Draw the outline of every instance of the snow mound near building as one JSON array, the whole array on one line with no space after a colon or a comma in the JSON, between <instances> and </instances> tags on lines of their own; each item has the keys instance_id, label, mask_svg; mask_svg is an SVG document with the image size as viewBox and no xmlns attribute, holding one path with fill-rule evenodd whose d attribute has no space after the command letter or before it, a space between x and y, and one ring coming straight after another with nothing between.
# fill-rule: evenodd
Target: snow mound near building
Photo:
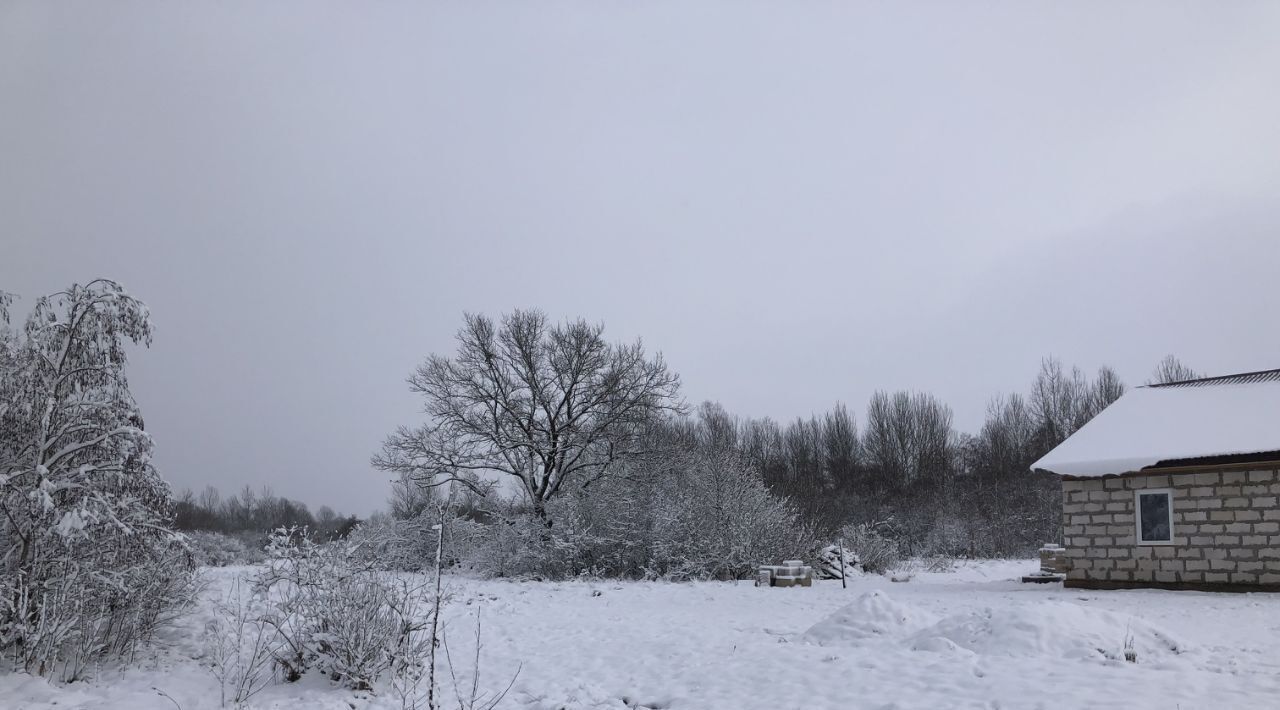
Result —
<instances>
[{"instance_id":1,"label":"snow mound near building","mask_svg":"<svg viewBox=\"0 0 1280 710\"><path fill-rule=\"evenodd\" d=\"M852 603L840 608L808 629L802 636L803 641L819 645L856 645L865 639L902 636L936 622L938 618L930 613L895 601L878 589L862 595Z\"/></svg>"},{"instance_id":2,"label":"snow mound near building","mask_svg":"<svg viewBox=\"0 0 1280 710\"><path fill-rule=\"evenodd\" d=\"M1127 652L1138 663L1182 653L1186 646L1145 621L1133 616L1105 611L1070 603L1045 601L1037 604L984 609L947 617L909 637L907 641L913 650L940 652L962 650L979 655L1125 660Z\"/></svg>"}]
</instances>

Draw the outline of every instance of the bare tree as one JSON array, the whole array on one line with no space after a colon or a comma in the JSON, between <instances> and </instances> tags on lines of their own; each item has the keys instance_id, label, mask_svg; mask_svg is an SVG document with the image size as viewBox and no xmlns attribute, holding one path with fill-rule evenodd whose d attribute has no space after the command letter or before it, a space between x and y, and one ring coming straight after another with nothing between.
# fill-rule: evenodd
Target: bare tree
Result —
<instances>
[{"instance_id":1,"label":"bare tree","mask_svg":"<svg viewBox=\"0 0 1280 710\"><path fill-rule=\"evenodd\" d=\"M1108 366L1102 366L1087 390L1088 394L1085 403L1085 407L1080 424L1082 426L1123 395L1126 388L1116 372Z\"/></svg>"},{"instance_id":2,"label":"bare tree","mask_svg":"<svg viewBox=\"0 0 1280 710\"><path fill-rule=\"evenodd\" d=\"M851 485L854 481L859 454L859 444L856 425L844 404L838 403L831 411L825 414L822 420L822 443L823 465L827 478L834 484L846 486Z\"/></svg>"},{"instance_id":3,"label":"bare tree","mask_svg":"<svg viewBox=\"0 0 1280 710\"><path fill-rule=\"evenodd\" d=\"M389 501L390 514L393 519L400 520L408 520L416 518L429 508L433 502L432 488L420 486L407 475L401 474L392 484L392 491Z\"/></svg>"},{"instance_id":4,"label":"bare tree","mask_svg":"<svg viewBox=\"0 0 1280 710\"><path fill-rule=\"evenodd\" d=\"M1196 379L1202 375L1183 364L1175 355L1169 354L1163 358L1153 372L1146 384L1165 384L1182 381Z\"/></svg>"},{"instance_id":5,"label":"bare tree","mask_svg":"<svg viewBox=\"0 0 1280 710\"><path fill-rule=\"evenodd\" d=\"M502 318L500 325L482 315L467 314L457 337L459 350L454 358L432 354L408 380L412 391L423 396L429 421L418 428L402 427L389 437L373 460L374 467L406 476L420 485L433 486L454 480L479 492L478 475L494 472L517 480L537 515L549 524L546 505L570 481L584 487L611 474L618 462L644 454L644 430L662 414L684 410L678 398L679 379L658 354L648 358L641 343L611 345L603 338L603 327L578 320L550 326L544 313L518 310Z\"/></svg>"},{"instance_id":6,"label":"bare tree","mask_svg":"<svg viewBox=\"0 0 1280 710\"><path fill-rule=\"evenodd\" d=\"M868 406L867 427L863 442L864 449L870 464L878 471L883 484L893 488L925 481L939 482L948 476L952 467L952 449L954 434L951 427L952 415L951 409L926 393L899 392L892 395L883 392L875 392Z\"/></svg>"},{"instance_id":7,"label":"bare tree","mask_svg":"<svg viewBox=\"0 0 1280 710\"><path fill-rule=\"evenodd\" d=\"M726 411L721 404L713 402L704 402L697 410L698 419L697 436L700 444L713 450L732 450L738 446L740 428L737 419Z\"/></svg>"},{"instance_id":8,"label":"bare tree","mask_svg":"<svg viewBox=\"0 0 1280 710\"><path fill-rule=\"evenodd\" d=\"M1113 369L1105 366L1101 367L1095 380L1090 381L1078 367L1072 367L1068 372L1059 360L1051 357L1042 360L1041 368L1034 383L1030 399L1031 410L1038 424L1040 453L1046 452L1072 434L1122 395L1126 389Z\"/></svg>"},{"instance_id":9,"label":"bare tree","mask_svg":"<svg viewBox=\"0 0 1280 710\"><path fill-rule=\"evenodd\" d=\"M1058 359L1050 357L1042 360L1040 370L1034 382L1030 399L1031 407L1041 430L1041 437L1050 448L1063 440L1072 433L1082 424L1080 412L1084 410L1084 403L1088 396L1088 384L1082 372L1074 366L1068 373Z\"/></svg>"}]
</instances>

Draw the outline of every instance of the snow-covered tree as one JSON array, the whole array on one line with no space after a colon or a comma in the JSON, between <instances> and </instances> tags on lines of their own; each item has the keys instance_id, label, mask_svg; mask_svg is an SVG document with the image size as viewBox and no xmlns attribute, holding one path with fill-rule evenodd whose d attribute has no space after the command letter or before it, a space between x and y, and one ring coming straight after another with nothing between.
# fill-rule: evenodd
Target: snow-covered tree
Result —
<instances>
[{"instance_id":1,"label":"snow-covered tree","mask_svg":"<svg viewBox=\"0 0 1280 710\"><path fill-rule=\"evenodd\" d=\"M179 541L167 528L171 491L150 464L152 444L125 377L128 344L150 345L152 328L147 307L114 282L99 280L38 299L20 332L4 329L0 353L0 565L3 602L0 606L0 647L32 671L74 677L86 662L107 653L123 651L146 637L183 593L190 567ZM7 324L10 299L3 300L0 309Z\"/></svg>"}]
</instances>

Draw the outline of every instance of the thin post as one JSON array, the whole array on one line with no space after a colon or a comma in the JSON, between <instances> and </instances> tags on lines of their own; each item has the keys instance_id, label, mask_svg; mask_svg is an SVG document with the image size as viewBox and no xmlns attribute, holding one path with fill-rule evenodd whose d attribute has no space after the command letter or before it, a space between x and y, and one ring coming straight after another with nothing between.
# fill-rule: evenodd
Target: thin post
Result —
<instances>
[{"instance_id":1,"label":"thin post","mask_svg":"<svg viewBox=\"0 0 1280 710\"><path fill-rule=\"evenodd\" d=\"M435 527L437 531L437 545L435 565L436 582L433 614L432 618L431 645L429 652L429 673L428 706L430 710L437 710L435 695L436 686L435 679L435 665L436 647L438 639L438 626L441 602L441 582L443 535L445 521L446 505L438 505L439 515L439 523Z\"/></svg>"},{"instance_id":2,"label":"thin post","mask_svg":"<svg viewBox=\"0 0 1280 710\"><path fill-rule=\"evenodd\" d=\"M845 556L843 542L843 538L839 538L838 542L839 546L839 558L841 567L840 572L841 580L843 589L847 589L847 568L845 560Z\"/></svg>"}]
</instances>

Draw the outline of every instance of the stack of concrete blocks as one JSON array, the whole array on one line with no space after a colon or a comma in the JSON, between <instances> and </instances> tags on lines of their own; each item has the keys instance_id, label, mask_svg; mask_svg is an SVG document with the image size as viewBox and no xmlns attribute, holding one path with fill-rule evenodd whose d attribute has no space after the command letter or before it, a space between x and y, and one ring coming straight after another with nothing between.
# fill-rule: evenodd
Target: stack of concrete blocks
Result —
<instances>
[{"instance_id":1,"label":"stack of concrete blocks","mask_svg":"<svg viewBox=\"0 0 1280 710\"><path fill-rule=\"evenodd\" d=\"M1039 550L1040 565L1042 574L1050 574L1065 575L1068 568L1068 564L1065 547L1055 544L1047 544Z\"/></svg>"},{"instance_id":2,"label":"stack of concrete blocks","mask_svg":"<svg viewBox=\"0 0 1280 710\"><path fill-rule=\"evenodd\" d=\"M1024 582L1043 583L1061 581L1065 579L1065 575L1068 568L1068 562L1065 548L1055 544L1047 544L1039 549L1040 570L1022 578Z\"/></svg>"},{"instance_id":3,"label":"stack of concrete blocks","mask_svg":"<svg viewBox=\"0 0 1280 710\"><path fill-rule=\"evenodd\" d=\"M755 586L789 587L798 586L808 587L812 586L813 576L812 567L805 565L802 560L785 560L782 565L764 565L759 568Z\"/></svg>"}]
</instances>

